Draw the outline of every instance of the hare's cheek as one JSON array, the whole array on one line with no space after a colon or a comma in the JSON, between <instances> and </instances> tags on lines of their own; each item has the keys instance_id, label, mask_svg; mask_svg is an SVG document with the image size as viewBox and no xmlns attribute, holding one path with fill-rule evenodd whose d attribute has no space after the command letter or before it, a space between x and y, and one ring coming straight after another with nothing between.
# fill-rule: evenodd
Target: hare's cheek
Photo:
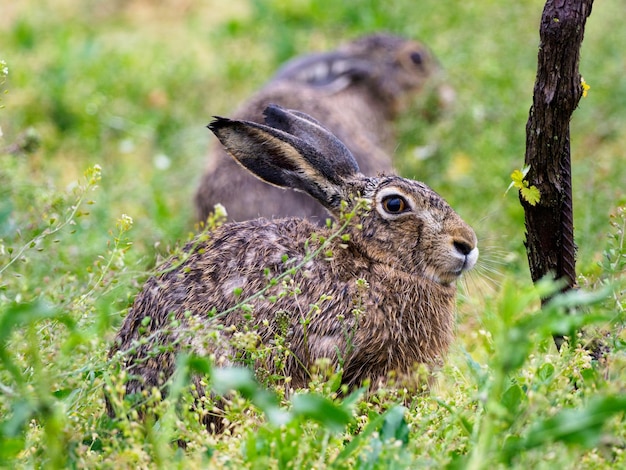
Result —
<instances>
[{"instance_id":1,"label":"hare's cheek","mask_svg":"<svg viewBox=\"0 0 626 470\"><path fill-rule=\"evenodd\" d=\"M414 272L424 272L428 267L437 270L437 266L441 261L441 256L436 253L433 245L420 238L415 241L413 248L411 251L411 263Z\"/></svg>"},{"instance_id":2,"label":"hare's cheek","mask_svg":"<svg viewBox=\"0 0 626 470\"><path fill-rule=\"evenodd\" d=\"M438 242L434 242L428 246L424 245L422 248L424 251L423 268L424 274L442 284L449 284L455 281L465 268L466 261L466 257L457 251L452 244L445 240L439 240Z\"/></svg>"}]
</instances>

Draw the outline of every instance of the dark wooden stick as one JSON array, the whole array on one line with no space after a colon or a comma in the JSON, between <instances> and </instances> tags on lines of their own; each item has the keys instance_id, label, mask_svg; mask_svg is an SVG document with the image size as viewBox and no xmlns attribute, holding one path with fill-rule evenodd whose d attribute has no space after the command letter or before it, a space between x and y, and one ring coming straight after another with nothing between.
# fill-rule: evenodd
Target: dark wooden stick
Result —
<instances>
[{"instance_id":1,"label":"dark wooden stick","mask_svg":"<svg viewBox=\"0 0 626 470\"><path fill-rule=\"evenodd\" d=\"M525 164L531 166L526 178L530 186L537 186L541 195L540 200L534 207L519 196L525 212L526 246L531 276L534 283L549 274L555 279L566 280L565 290L573 288L576 284L576 246L574 240L569 124L573 112L578 104L583 92L579 68L580 48L582 43L586 21L591 12L593 0L547 0L541 19L537 74L534 88L533 101L526 129L526 145ZM563 338L555 337L556 344L560 348Z\"/></svg>"}]
</instances>

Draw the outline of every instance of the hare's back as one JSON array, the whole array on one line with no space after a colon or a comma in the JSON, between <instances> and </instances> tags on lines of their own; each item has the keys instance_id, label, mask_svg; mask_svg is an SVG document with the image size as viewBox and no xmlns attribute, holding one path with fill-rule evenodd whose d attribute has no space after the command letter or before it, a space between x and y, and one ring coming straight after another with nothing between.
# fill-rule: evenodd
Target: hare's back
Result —
<instances>
[{"instance_id":1,"label":"hare's back","mask_svg":"<svg viewBox=\"0 0 626 470\"><path fill-rule=\"evenodd\" d=\"M307 242L313 232L324 230L308 221L295 218L273 220L259 219L225 224L212 232L202 235L200 239L190 243L183 249L182 262L180 256L169 261L160 270L163 274L152 279L153 283L162 287L157 290L160 303L176 303L175 311L180 312L190 311L196 313L215 308L219 309L231 307L244 296L253 294L266 286L271 278L286 271L303 260L310 249Z\"/></svg>"}]
</instances>

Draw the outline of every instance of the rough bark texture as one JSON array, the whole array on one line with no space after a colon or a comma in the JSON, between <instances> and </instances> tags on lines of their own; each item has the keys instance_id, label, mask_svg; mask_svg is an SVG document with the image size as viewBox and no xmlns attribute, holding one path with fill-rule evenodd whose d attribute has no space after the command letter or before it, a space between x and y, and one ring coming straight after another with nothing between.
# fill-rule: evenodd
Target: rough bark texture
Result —
<instances>
[{"instance_id":1,"label":"rough bark texture","mask_svg":"<svg viewBox=\"0 0 626 470\"><path fill-rule=\"evenodd\" d=\"M556 279L564 279L567 283L563 290L576 286L575 260L576 247L574 242L569 121L582 95L581 76L579 72L579 58L586 20L591 12L593 0L547 0L541 20L537 75L534 90L533 101L526 130L527 134L525 164L531 166L526 178L529 184L537 187L541 193L541 200L533 207L520 197L525 212L526 246L532 280L535 282L550 273Z\"/></svg>"}]
</instances>

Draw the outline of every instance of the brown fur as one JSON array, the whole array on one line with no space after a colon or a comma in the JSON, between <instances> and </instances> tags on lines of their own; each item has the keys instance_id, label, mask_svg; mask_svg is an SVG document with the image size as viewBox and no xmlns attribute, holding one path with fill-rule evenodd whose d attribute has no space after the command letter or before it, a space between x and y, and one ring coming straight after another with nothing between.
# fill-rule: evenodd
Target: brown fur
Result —
<instances>
[{"instance_id":1,"label":"brown fur","mask_svg":"<svg viewBox=\"0 0 626 470\"><path fill-rule=\"evenodd\" d=\"M270 103L302 111L318 120L348 147L364 174L389 173L392 169L392 154L395 144L392 123L399 112L410 107L413 99L438 69L438 65L425 46L417 42L385 34L379 34L365 37L346 44L335 51L296 59L285 66L270 82L235 113L235 118L263 123L263 111ZM284 189L265 185L248 173L241 171L217 141L211 148L208 166L198 188L195 200L198 219L204 222L216 203L224 204L231 221L239 221L260 217L277 217L296 216L324 222L328 215L324 208L303 194L290 194ZM328 83L316 76L318 67L327 67ZM329 64L342 63L337 72L330 70ZM417 54L419 64L412 61L411 54Z\"/></svg>"},{"instance_id":2,"label":"brown fur","mask_svg":"<svg viewBox=\"0 0 626 470\"><path fill-rule=\"evenodd\" d=\"M246 122L218 119L211 128L238 162L273 182L307 191L339 218L342 200L353 208L357 196L369 202L369 207L345 228L348 240L336 236L321 256L308 259L309 254L320 246L320 236L330 240L334 231L297 218L272 220L260 219L226 224L187 246L182 255L169 261L159 268L160 273L147 281L124 322L111 354L123 350L124 367L134 378L127 383L128 394L164 384L174 371L175 355L183 350L214 355L219 365L236 362L237 349L231 345L238 332L255 331L264 346L283 336L290 350L283 369L277 370L271 356L255 367L290 377L293 387L306 387L310 372L318 359L328 358L333 366L343 365L342 383L355 387L368 378L377 383L392 372L401 377L413 374L416 364L439 365L453 337L455 290L454 282L463 271L472 267L477 257L475 233L439 195L422 183L394 176L367 177L361 174L346 148L309 116L274 107L268 108L266 121L276 128ZM241 310L231 308L266 287L272 279L302 263L301 267L264 293L263 297L246 301L253 309L248 319ZM403 199L405 210L395 213L384 206L390 199ZM172 332L169 326L173 318L181 323ZM170 345L170 351L159 351L157 347ZM309 310L316 303L320 311Z\"/></svg>"}]
</instances>

